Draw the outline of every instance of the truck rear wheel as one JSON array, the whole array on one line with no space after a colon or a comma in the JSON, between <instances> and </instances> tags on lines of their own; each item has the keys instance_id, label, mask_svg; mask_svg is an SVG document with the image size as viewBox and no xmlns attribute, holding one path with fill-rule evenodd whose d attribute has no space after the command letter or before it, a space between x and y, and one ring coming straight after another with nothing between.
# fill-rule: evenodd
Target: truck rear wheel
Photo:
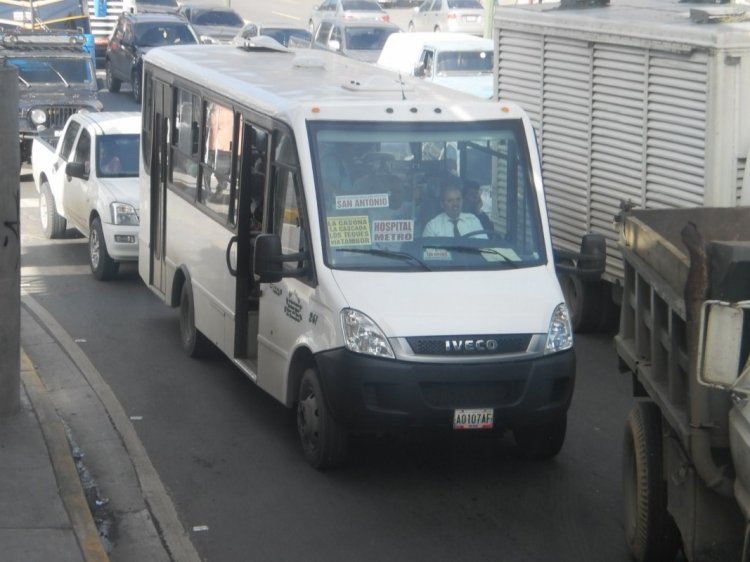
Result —
<instances>
[{"instance_id":1,"label":"truck rear wheel","mask_svg":"<svg viewBox=\"0 0 750 562\"><path fill-rule=\"evenodd\" d=\"M642 401L635 404L631 410L627 419L623 448L623 493L625 505L625 528L627 541L633 557L639 562L669 562L675 559L679 546L679 533L675 524L667 510L666 484L662 478L662 447L661 414L655 403Z\"/></svg>"},{"instance_id":2,"label":"truck rear wheel","mask_svg":"<svg viewBox=\"0 0 750 562\"><path fill-rule=\"evenodd\" d=\"M60 238L65 233L67 224L66 219L59 215L56 209L56 204L48 182L44 181L41 186L39 205L41 225L45 236L50 239Z\"/></svg>"},{"instance_id":3,"label":"truck rear wheel","mask_svg":"<svg viewBox=\"0 0 750 562\"><path fill-rule=\"evenodd\" d=\"M304 454L308 462L315 468L319 469L336 467L344 461L346 455L347 439L347 431L333 417L328 407L317 370L309 367L303 374L299 388L297 411L297 426Z\"/></svg>"},{"instance_id":4,"label":"truck rear wheel","mask_svg":"<svg viewBox=\"0 0 750 562\"><path fill-rule=\"evenodd\" d=\"M522 426L513 429L513 435L522 457L534 460L543 460L551 458L557 455L560 451L563 445L565 439L567 422L567 416L564 415L559 418L538 425Z\"/></svg>"}]
</instances>

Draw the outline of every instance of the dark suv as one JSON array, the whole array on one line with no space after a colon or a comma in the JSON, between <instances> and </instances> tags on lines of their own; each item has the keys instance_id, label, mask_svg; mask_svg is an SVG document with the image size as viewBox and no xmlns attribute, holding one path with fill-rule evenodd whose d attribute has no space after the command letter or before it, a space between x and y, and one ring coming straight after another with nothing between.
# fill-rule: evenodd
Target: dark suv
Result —
<instances>
[{"instance_id":1,"label":"dark suv","mask_svg":"<svg viewBox=\"0 0 750 562\"><path fill-rule=\"evenodd\" d=\"M150 12L134 13L124 12L120 16L107 48L105 60L107 86L110 92L119 92L122 82L129 82L132 86L133 98L137 103L141 103L142 85L142 59L144 54L153 47L171 45L183 45L200 43L198 35L186 19L179 15L170 13L156 13Z\"/></svg>"}]
</instances>

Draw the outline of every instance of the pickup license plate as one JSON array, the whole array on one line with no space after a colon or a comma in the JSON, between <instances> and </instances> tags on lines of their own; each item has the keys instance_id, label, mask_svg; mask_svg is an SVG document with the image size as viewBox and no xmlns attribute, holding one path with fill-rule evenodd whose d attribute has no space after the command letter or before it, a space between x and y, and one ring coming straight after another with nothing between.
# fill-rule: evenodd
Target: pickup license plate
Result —
<instances>
[{"instance_id":1,"label":"pickup license plate","mask_svg":"<svg viewBox=\"0 0 750 562\"><path fill-rule=\"evenodd\" d=\"M454 411L454 417L453 426L454 430L477 429L492 429L494 421L494 410L490 408L488 409L458 409Z\"/></svg>"},{"instance_id":2,"label":"pickup license plate","mask_svg":"<svg viewBox=\"0 0 750 562\"><path fill-rule=\"evenodd\" d=\"M468 15L464 17L465 21L469 23L473 23L477 21L478 21L478 16L474 15Z\"/></svg>"}]
</instances>

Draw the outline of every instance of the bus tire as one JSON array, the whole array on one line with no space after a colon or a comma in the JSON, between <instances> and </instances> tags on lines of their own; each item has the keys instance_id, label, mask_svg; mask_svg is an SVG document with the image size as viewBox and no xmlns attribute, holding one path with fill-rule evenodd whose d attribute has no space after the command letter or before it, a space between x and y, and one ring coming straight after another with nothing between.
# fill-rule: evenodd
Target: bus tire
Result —
<instances>
[{"instance_id":1,"label":"bus tire","mask_svg":"<svg viewBox=\"0 0 750 562\"><path fill-rule=\"evenodd\" d=\"M110 61L108 59L105 64L106 81L106 85L109 92L114 93L119 93L121 85L121 80L114 77L112 72L111 65Z\"/></svg>"},{"instance_id":2,"label":"bus tire","mask_svg":"<svg viewBox=\"0 0 750 562\"><path fill-rule=\"evenodd\" d=\"M652 402L642 401L635 404L628 415L625 430L623 446L623 494L625 506L625 527L626 537L632 556L639 562L669 562L675 559L679 546L679 532L667 509L666 483L662 476L662 447L661 414L659 408Z\"/></svg>"},{"instance_id":3,"label":"bus tire","mask_svg":"<svg viewBox=\"0 0 750 562\"><path fill-rule=\"evenodd\" d=\"M67 223L66 219L59 215L56 209L56 204L48 182L45 180L41 185L39 205L41 226L46 238L53 239L62 237L66 231Z\"/></svg>"},{"instance_id":4,"label":"bus tire","mask_svg":"<svg viewBox=\"0 0 750 562\"><path fill-rule=\"evenodd\" d=\"M96 216L92 221L89 233L89 258L91 270L95 278L104 281L113 279L117 275L119 268L119 263L112 259L107 250L100 218Z\"/></svg>"},{"instance_id":5,"label":"bus tire","mask_svg":"<svg viewBox=\"0 0 750 562\"><path fill-rule=\"evenodd\" d=\"M331 468L341 465L345 459L348 435L344 427L334 419L328 407L318 373L315 368L308 368L304 373L300 381L297 406L297 426L304 454L310 465L317 469Z\"/></svg>"},{"instance_id":6,"label":"bus tire","mask_svg":"<svg viewBox=\"0 0 750 562\"><path fill-rule=\"evenodd\" d=\"M189 357L194 358L199 358L205 354L208 348L209 343L203 334L196 329L195 322L195 313L193 292L190 281L186 280L182 287L180 301L180 327L181 345Z\"/></svg>"},{"instance_id":7,"label":"bus tire","mask_svg":"<svg viewBox=\"0 0 750 562\"><path fill-rule=\"evenodd\" d=\"M567 420L567 415L565 414L560 417L537 425L520 426L513 429L513 435L521 457L532 460L545 460L556 456L562 448L566 436Z\"/></svg>"}]
</instances>

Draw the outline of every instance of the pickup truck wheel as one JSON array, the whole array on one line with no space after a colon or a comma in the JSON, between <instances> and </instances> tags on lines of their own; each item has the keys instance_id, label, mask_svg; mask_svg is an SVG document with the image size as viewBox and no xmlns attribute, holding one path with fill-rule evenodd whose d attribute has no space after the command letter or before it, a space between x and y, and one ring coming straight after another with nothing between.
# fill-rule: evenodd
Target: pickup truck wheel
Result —
<instances>
[{"instance_id":1,"label":"pickup truck wheel","mask_svg":"<svg viewBox=\"0 0 750 562\"><path fill-rule=\"evenodd\" d=\"M669 562L675 559L679 546L679 532L667 509L666 483L662 477L662 447L661 414L658 407L653 402L641 401L634 405L627 418L623 447L623 492L625 507L625 527L626 537L633 557L639 562Z\"/></svg>"},{"instance_id":2,"label":"pickup truck wheel","mask_svg":"<svg viewBox=\"0 0 750 562\"><path fill-rule=\"evenodd\" d=\"M59 238L66 232L67 220L57 213L55 201L48 182L44 181L41 187L39 205L41 225L45 236L50 239Z\"/></svg>"},{"instance_id":3,"label":"pickup truck wheel","mask_svg":"<svg viewBox=\"0 0 750 562\"><path fill-rule=\"evenodd\" d=\"M180 305L180 325L181 345L189 357L194 358L199 358L203 356L208 352L210 344L208 340L202 333L198 331L195 325L195 313L193 292L191 284L189 280L184 282L181 292Z\"/></svg>"},{"instance_id":4,"label":"pickup truck wheel","mask_svg":"<svg viewBox=\"0 0 750 562\"><path fill-rule=\"evenodd\" d=\"M89 232L89 255L90 265L93 275L99 280L103 281L112 279L116 276L119 269L119 263L113 260L108 253L102 227L100 218L93 218Z\"/></svg>"},{"instance_id":5,"label":"pickup truck wheel","mask_svg":"<svg viewBox=\"0 0 750 562\"><path fill-rule=\"evenodd\" d=\"M112 73L110 61L108 59L105 66L106 72L106 85L109 92L115 93L119 93L121 85L121 80L114 77Z\"/></svg>"},{"instance_id":6,"label":"pickup truck wheel","mask_svg":"<svg viewBox=\"0 0 750 562\"><path fill-rule=\"evenodd\" d=\"M141 103L142 93L142 76L140 68L136 68L133 72L131 83L132 85L132 93L134 101L139 104Z\"/></svg>"},{"instance_id":7,"label":"pickup truck wheel","mask_svg":"<svg viewBox=\"0 0 750 562\"><path fill-rule=\"evenodd\" d=\"M563 415L559 418L537 425L514 427L513 432L514 438L519 449L520 455L524 458L534 460L543 460L551 458L557 455L561 449L565 440L567 421L567 416Z\"/></svg>"},{"instance_id":8,"label":"pickup truck wheel","mask_svg":"<svg viewBox=\"0 0 750 562\"><path fill-rule=\"evenodd\" d=\"M300 382L297 409L297 426L304 454L308 462L315 468L319 469L336 467L344 461L346 455L347 441L347 431L333 417L327 404L317 370L309 367L304 373Z\"/></svg>"}]
</instances>

